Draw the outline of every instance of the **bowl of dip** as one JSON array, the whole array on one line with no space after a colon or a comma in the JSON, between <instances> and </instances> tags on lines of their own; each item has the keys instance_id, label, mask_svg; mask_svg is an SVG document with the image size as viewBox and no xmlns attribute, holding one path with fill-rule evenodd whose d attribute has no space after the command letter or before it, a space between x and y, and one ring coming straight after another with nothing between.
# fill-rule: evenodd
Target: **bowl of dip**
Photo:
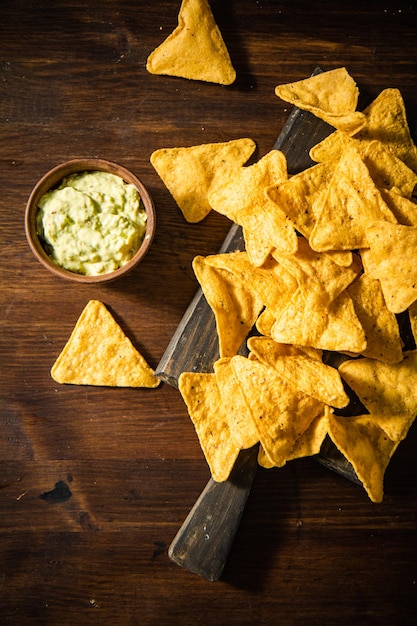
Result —
<instances>
[{"instance_id":1,"label":"bowl of dip","mask_svg":"<svg viewBox=\"0 0 417 626\"><path fill-rule=\"evenodd\" d=\"M116 163L101 159L86 158L70 160L54 167L41 178L32 191L28 200L25 213L25 232L31 250L40 263L54 274L65 279L81 283L109 282L125 275L138 265L150 248L156 228L155 208L151 197L143 184L131 171Z\"/></svg>"}]
</instances>

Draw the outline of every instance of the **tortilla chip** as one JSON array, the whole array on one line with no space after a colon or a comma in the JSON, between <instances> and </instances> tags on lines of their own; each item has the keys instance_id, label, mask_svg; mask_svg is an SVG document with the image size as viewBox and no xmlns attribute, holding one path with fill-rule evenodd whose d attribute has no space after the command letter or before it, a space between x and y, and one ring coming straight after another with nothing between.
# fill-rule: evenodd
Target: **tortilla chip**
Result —
<instances>
[{"instance_id":1,"label":"tortilla chip","mask_svg":"<svg viewBox=\"0 0 417 626\"><path fill-rule=\"evenodd\" d=\"M316 198L322 195L323 191L327 186L333 175L335 163L325 162L308 168L277 185L271 185L266 192L268 196L285 214L287 218L304 237L309 238L312 230L319 216L319 211L316 210Z\"/></svg>"},{"instance_id":2,"label":"tortilla chip","mask_svg":"<svg viewBox=\"0 0 417 626\"><path fill-rule=\"evenodd\" d=\"M145 387L154 388L158 386L160 382L141 354L136 349L102 302L91 299L83 310L67 343L51 369L52 378L59 383L65 384L128 387Z\"/></svg>"},{"instance_id":3,"label":"tortilla chip","mask_svg":"<svg viewBox=\"0 0 417 626\"><path fill-rule=\"evenodd\" d=\"M236 72L232 64L229 53L220 31L216 23L211 9L207 0L182 0L178 16L178 25L162 44L155 49L148 57L146 67L149 73L175 76L193 80L198 80L226 85L232 84L236 78Z\"/></svg>"},{"instance_id":4,"label":"tortilla chip","mask_svg":"<svg viewBox=\"0 0 417 626\"><path fill-rule=\"evenodd\" d=\"M404 103L401 93L398 89L389 88L382 91L378 96L364 111L367 119L366 125L354 138L365 145L374 140L379 140L397 157L403 161L409 168L417 172L417 148L412 139L408 125ZM315 146L310 151L310 155L313 160L319 162L329 159L338 158L346 146L347 134L337 130Z\"/></svg>"},{"instance_id":5,"label":"tortilla chip","mask_svg":"<svg viewBox=\"0 0 417 626\"><path fill-rule=\"evenodd\" d=\"M258 360L262 360L260 357L261 352L270 365L271 365L276 358L283 357L304 357L306 356L319 362L322 362L323 352L324 351L313 348L291 344L278 343L274 341L269 337L261 336L248 337L247 345L248 349L253 352Z\"/></svg>"},{"instance_id":6,"label":"tortilla chip","mask_svg":"<svg viewBox=\"0 0 417 626\"><path fill-rule=\"evenodd\" d=\"M319 453L323 442L326 436L328 427L328 421L329 407L324 407L323 413L317 416L306 430L296 441L293 447L286 458L286 462L301 458L315 455ZM265 469L269 469L275 466L268 457L264 449L260 445L258 453L258 464Z\"/></svg>"},{"instance_id":7,"label":"tortilla chip","mask_svg":"<svg viewBox=\"0 0 417 626\"><path fill-rule=\"evenodd\" d=\"M302 290L298 289L287 306L276 320L271 330L271 337L279 343L289 343L331 351L361 353L366 347L365 333L355 312L352 300L345 290L326 308L322 308L320 300L314 293L306 294Z\"/></svg>"},{"instance_id":8,"label":"tortilla chip","mask_svg":"<svg viewBox=\"0 0 417 626\"><path fill-rule=\"evenodd\" d=\"M417 249L417 227L392 224L382 221L377 221L368 228L367 237L370 249L362 252L362 257L365 270L373 277L380 280L382 289L388 310L397 314L403 312L417 300L417 266L414 256L409 252Z\"/></svg>"},{"instance_id":9,"label":"tortilla chip","mask_svg":"<svg viewBox=\"0 0 417 626\"><path fill-rule=\"evenodd\" d=\"M363 113L356 111L359 91L355 82L344 67L314 75L302 80L282 85L278 85L275 89L275 94L282 99L303 110L309 111L319 118L336 128L351 134L359 131L365 124L366 118Z\"/></svg>"},{"instance_id":10,"label":"tortilla chip","mask_svg":"<svg viewBox=\"0 0 417 626\"><path fill-rule=\"evenodd\" d=\"M233 467L239 452L239 448L231 437L226 415L214 373L205 373L183 372L178 379L179 390L187 407L189 415L193 423L202 449L214 480L220 482L227 480Z\"/></svg>"},{"instance_id":11,"label":"tortilla chip","mask_svg":"<svg viewBox=\"0 0 417 626\"><path fill-rule=\"evenodd\" d=\"M366 166L356 149L348 148L343 154L335 168L333 177L328 186L326 194L321 205L320 214L310 236L310 244L313 249L318 251L335 250L352 250L368 246L367 231L370 223L376 220L384 220L395 223L395 218L383 200L381 195L372 179Z\"/></svg>"},{"instance_id":12,"label":"tortilla chip","mask_svg":"<svg viewBox=\"0 0 417 626\"><path fill-rule=\"evenodd\" d=\"M326 306L339 296L356 277L362 269L362 264L359 255L352 256L352 263L346 268L335 263L330 255L312 250L307 240L300 236L297 252L291 255L278 254L275 249L272 256L280 263L293 275L301 289L305 292L315 292L322 302L322 307Z\"/></svg>"},{"instance_id":13,"label":"tortilla chip","mask_svg":"<svg viewBox=\"0 0 417 626\"><path fill-rule=\"evenodd\" d=\"M333 161L336 162L347 148L351 147L356 149L361 155L365 150L367 145L372 139L360 140L342 131L336 130L315 145L311 147L309 154L310 158L318 164L322 164Z\"/></svg>"},{"instance_id":14,"label":"tortilla chip","mask_svg":"<svg viewBox=\"0 0 417 626\"><path fill-rule=\"evenodd\" d=\"M276 321L276 317L274 313L267 306L261 313L258 318L256 322L255 327L259 334L267 337L271 337L272 328Z\"/></svg>"},{"instance_id":15,"label":"tortilla chip","mask_svg":"<svg viewBox=\"0 0 417 626\"><path fill-rule=\"evenodd\" d=\"M399 190L400 194L409 199L412 197L414 189L417 183L417 174L411 169L401 160L392 153L384 144L375 140L370 142L365 151L363 157L364 162L368 169L372 178L379 189L385 189L389 190L395 188Z\"/></svg>"},{"instance_id":16,"label":"tortilla chip","mask_svg":"<svg viewBox=\"0 0 417 626\"><path fill-rule=\"evenodd\" d=\"M265 192L269 186L287 180L286 158L280 150L273 150L251 166L240 168L231 182L212 191L209 195L209 203L214 210L224 215L247 230L254 233L267 243L287 253L295 252L297 245L297 237L294 227L275 203L271 202Z\"/></svg>"},{"instance_id":17,"label":"tortilla chip","mask_svg":"<svg viewBox=\"0 0 417 626\"><path fill-rule=\"evenodd\" d=\"M242 449L246 449L251 447L257 443L259 439L253 420L251 412L246 402L245 397L236 377L230 362L230 358L223 358L216 361L213 365L217 383L219 389L231 435L237 445Z\"/></svg>"},{"instance_id":18,"label":"tortilla chip","mask_svg":"<svg viewBox=\"0 0 417 626\"><path fill-rule=\"evenodd\" d=\"M193 261L193 269L207 301L214 313L219 343L219 351L220 357L230 357L236 354L252 328L263 306L261 299L232 273L226 269L212 266L207 259L201 256L196 256Z\"/></svg>"},{"instance_id":19,"label":"tortilla chip","mask_svg":"<svg viewBox=\"0 0 417 626\"><path fill-rule=\"evenodd\" d=\"M211 210L208 199L208 195L211 190L227 183L234 178L242 165L250 158L256 147L255 142L247 137L227 142L203 144L189 147L165 148L158 149L152 153L150 161L176 202L186 220L191 223L199 222L205 218Z\"/></svg>"},{"instance_id":20,"label":"tortilla chip","mask_svg":"<svg viewBox=\"0 0 417 626\"><path fill-rule=\"evenodd\" d=\"M267 455L268 459L275 465L279 467L285 464L288 456L298 438L302 435L314 419L323 409L322 403L308 396L299 393L289 384L285 381L271 368L257 361L238 355L231 359L231 364L240 383L248 405L252 411L252 415L259 437L260 442Z\"/></svg>"},{"instance_id":21,"label":"tortilla chip","mask_svg":"<svg viewBox=\"0 0 417 626\"><path fill-rule=\"evenodd\" d=\"M403 416L411 421L405 421L403 425L408 429L417 414L417 351L413 350L404 352L403 360L395 364L386 364L376 360L368 358L344 361L339 367L339 371L342 377L356 394L364 406L372 415L385 416ZM404 434L398 434L396 438L402 438Z\"/></svg>"},{"instance_id":22,"label":"tortilla chip","mask_svg":"<svg viewBox=\"0 0 417 626\"><path fill-rule=\"evenodd\" d=\"M290 383L300 392L313 397L325 404L338 408L345 408L349 403L349 398L346 393L339 372L334 368L325 364L315 356L310 356L304 351L294 349L292 354L283 354L282 346L269 337L251 337L248 341L248 347L258 360L271 367L284 379Z\"/></svg>"},{"instance_id":23,"label":"tortilla chip","mask_svg":"<svg viewBox=\"0 0 417 626\"><path fill-rule=\"evenodd\" d=\"M367 274L363 274L348 287L348 292L352 299L356 313L365 333L367 345L362 355L380 360L386 363L397 363L403 359L402 351L403 345L396 316L388 310L382 291L380 281L373 278Z\"/></svg>"},{"instance_id":24,"label":"tortilla chip","mask_svg":"<svg viewBox=\"0 0 417 626\"><path fill-rule=\"evenodd\" d=\"M263 305L267 306L273 311L281 310L288 302L297 288L297 282L289 272L281 265L271 257L266 262L262 267L256 267L251 264L248 255L244 250L236 252L213 255L206 257L206 262L213 267L221 268L230 272L252 292L259 298Z\"/></svg>"},{"instance_id":25,"label":"tortilla chip","mask_svg":"<svg viewBox=\"0 0 417 626\"><path fill-rule=\"evenodd\" d=\"M319 454L323 442L328 432L328 420L331 412L330 407L325 406L322 413L317 416L311 423L307 429L297 440L288 457L287 461L314 455Z\"/></svg>"},{"instance_id":26,"label":"tortilla chip","mask_svg":"<svg viewBox=\"0 0 417 626\"><path fill-rule=\"evenodd\" d=\"M400 190L394 187L389 190L385 189L380 189L380 192L385 202L395 217L399 224L410 226L417 226L417 203L401 195Z\"/></svg>"},{"instance_id":27,"label":"tortilla chip","mask_svg":"<svg viewBox=\"0 0 417 626\"><path fill-rule=\"evenodd\" d=\"M383 498L383 490L384 474L391 458L398 446L398 442L391 441L386 434L375 422L372 416L368 415L353 416L348 418L331 415L329 419L328 433L334 444L351 464L371 500L376 503L381 502Z\"/></svg>"},{"instance_id":28,"label":"tortilla chip","mask_svg":"<svg viewBox=\"0 0 417 626\"><path fill-rule=\"evenodd\" d=\"M270 243L265 241L255 232L243 228L243 234L245 245L245 249L251 264L257 267L261 267L266 262L274 247Z\"/></svg>"}]
</instances>

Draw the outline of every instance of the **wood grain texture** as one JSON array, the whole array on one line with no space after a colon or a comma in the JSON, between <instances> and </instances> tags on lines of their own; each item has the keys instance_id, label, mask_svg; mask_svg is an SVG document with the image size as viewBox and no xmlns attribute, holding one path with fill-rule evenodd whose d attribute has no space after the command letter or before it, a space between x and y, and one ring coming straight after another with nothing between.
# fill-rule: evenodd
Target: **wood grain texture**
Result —
<instances>
[{"instance_id":1,"label":"wood grain texture","mask_svg":"<svg viewBox=\"0 0 417 626\"><path fill-rule=\"evenodd\" d=\"M404 97L411 130L417 136L416 47L416 9L411 2L329 2L251 0L210 2L239 75L235 85L226 87L151 75L145 69L147 56L177 24L178 1L69 0L33 2L2 0L0 24L0 325L0 623L6 625L141 624L329 625L333 624L406 625L414 623L417 601L417 506L416 427L401 445L388 468L383 504L371 504L362 488L310 460L296 461L279 470L258 470L222 579L212 584L170 562L167 549L210 475L178 391L165 383L158 390L81 389L56 385L49 372L88 299L102 299L153 368L157 366L198 287L190 264L195 255L217 252L229 231L230 221L213 212L201 224L187 225L148 159L156 148L251 137L258 143L254 160L268 152L286 122L290 109L273 94L276 84L306 77L318 66L329 68L345 65L357 81L366 102L387 87L399 87ZM81 288L56 279L35 262L24 237L24 205L37 179L60 161L83 156L111 159L131 169L149 188L157 209L157 233L150 253L138 269L118 283Z\"/></svg>"}]
</instances>

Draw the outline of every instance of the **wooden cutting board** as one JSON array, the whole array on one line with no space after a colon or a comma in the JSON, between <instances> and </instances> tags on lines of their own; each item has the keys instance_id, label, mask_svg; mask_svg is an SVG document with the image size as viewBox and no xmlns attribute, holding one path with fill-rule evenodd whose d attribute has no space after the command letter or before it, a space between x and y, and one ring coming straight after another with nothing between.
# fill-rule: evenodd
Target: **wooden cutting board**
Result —
<instances>
[{"instance_id":1,"label":"wooden cutting board","mask_svg":"<svg viewBox=\"0 0 417 626\"><path fill-rule=\"evenodd\" d=\"M234 470L228 481L221 483L210 480L179 530L169 549L169 556L174 562L209 580L214 581L220 578L237 530L250 491L257 466L257 446L249 451L243 450L238 457ZM220 356L214 315L200 288L187 309L156 370L157 376L177 389L179 375L184 371L203 372L213 372L213 364ZM310 113L294 108L273 147L286 155L288 172L291 176L315 164L309 157L310 148L335 130ZM327 436L319 454L314 457L320 463L354 483L361 484L352 466ZM233 224L219 252L228 252L245 249L242 230L238 225ZM405 349L411 349L415 347L407 316L399 316L398 320ZM349 405L341 411L334 411L347 416L367 412L353 393L347 388L351 400ZM345 357L333 352L323 352L323 362L337 367ZM245 345L241 349L241 354L248 354ZM321 71L318 67L315 73Z\"/></svg>"}]
</instances>

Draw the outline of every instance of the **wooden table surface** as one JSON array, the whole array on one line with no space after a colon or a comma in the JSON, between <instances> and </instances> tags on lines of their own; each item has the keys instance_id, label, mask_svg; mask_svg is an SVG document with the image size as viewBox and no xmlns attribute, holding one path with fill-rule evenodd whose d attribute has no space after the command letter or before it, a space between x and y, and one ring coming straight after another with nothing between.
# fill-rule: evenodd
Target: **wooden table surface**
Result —
<instances>
[{"instance_id":1,"label":"wooden table surface","mask_svg":"<svg viewBox=\"0 0 417 626\"><path fill-rule=\"evenodd\" d=\"M310 459L295 461L278 470L259 470L222 578L212 583L172 563L166 551L210 475L179 392L165 383L155 390L95 388L57 385L49 372L85 304L93 297L104 302L152 367L156 367L198 286L190 266L194 255L217 252L231 223L214 212L199 224L187 224L148 159L155 149L251 137L257 143L256 159L269 152L291 109L274 95L275 85L308 77L317 65L325 69L346 66L368 100L386 87L399 87L405 100L411 132L417 136L417 10L411 0L392 2L217 1L210 3L237 70L237 82L229 87L149 74L145 68L147 56L176 26L180 1L80 0L2 0L0 10L0 229L1 233L0 578L0 625L49 624L153 625L158 624L317 625L349 624L397 626L414 623L417 606L417 434L415 426L394 457L386 474L384 502L373 505L363 489ZM61 161L81 156L106 158L130 168L148 187L156 204L158 228L152 249L140 267L127 277L107 285L80 286L60 281L36 262L27 244L23 228L25 203L38 178Z\"/></svg>"}]
</instances>

